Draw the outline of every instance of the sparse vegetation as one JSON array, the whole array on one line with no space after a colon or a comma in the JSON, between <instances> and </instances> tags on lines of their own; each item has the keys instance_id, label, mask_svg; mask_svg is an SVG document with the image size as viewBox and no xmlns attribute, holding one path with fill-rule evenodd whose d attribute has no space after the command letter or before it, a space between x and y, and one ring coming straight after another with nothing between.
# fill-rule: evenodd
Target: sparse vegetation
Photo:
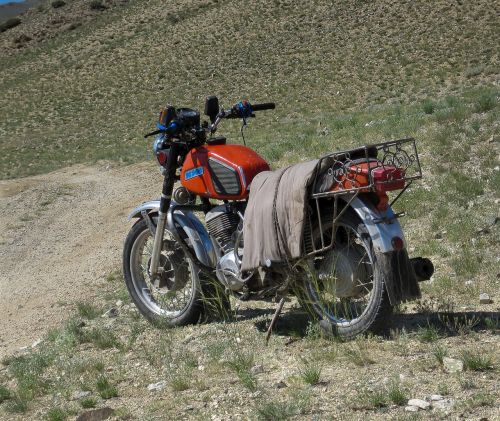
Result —
<instances>
[{"instance_id":1,"label":"sparse vegetation","mask_svg":"<svg viewBox=\"0 0 500 421\"><path fill-rule=\"evenodd\" d=\"M21 19L16 17L17 18L11 18L7 20L4 22L0 23L0 33L3 32L4 32L21 24Z\"/></svg>"},{"instance_id":2,"label":"sparse vegetation","mask_svg":"<svg viewBox=\"0 0 500 421\"><path fill-rule=\"evenodd\" d=\"M7 400L11 398L11 394L10 390L6 387L2 385L0 385L0 404Z\"/></svg>"},{"instance_id":3,"label":"sparse vegetation","mask_svg":"<svg viewBox=\"0 0 500 421\"><path fill-rule=\"evenodd\" d=\"M320 381L322 368L319 362L315 360L302 360L303 366L300 371L300 376L305 383L311 385L317 385Z\"/></svg>"},{"instance_id":4,"label":"sparse vegetation","mask_svg":"<svg viewBox=\"0 0 500 421\"><path fill-rule=\"evenodd\" d=\"M485 371L493 369L493 364L492 359L489 355L479 354L474 353L470 351L465 351L462 355L462 359L464 366L465 370L478 371Z\"/></svg>"},{"instance_id":5,"label":"sparse vegetation","mask_svg":"<svg viewBox=\"0 0 500 421\"><path fill-rule=\"evenodd\" d=\"M117 387L110 383L110 382L107 377L103 374L97 379L96 384L96 388L100 396L104 399L109 399L118 396L118 392Z\"/></svg>"},{"instance_id":6,"label":"sparse vegetation","mask_svg":"<svg viewBox=\"0 0 500 421\"><path fill-rule=\"evenodd\" d=\"M66 5L66 2L62 0L55 0L51 2L51 7L55 9L60 8Z\"/></svg>"},{"instance_id":7,"label":"sparse vegetation","mask_svg":"<svg viewBox=\"0 0 500 421\"><path fill-rule=\"evenodd\" d=\"M424 326L419 329L418 336L421 342L428 343L435 342L439 337L439 331L436 326L432 325L426 325L428 326Z\"/></svg>"},{"instance_id":8,"label":"sparse vegetation","mask_svg":"<svg viewBox=\"0 0 500 421\"><path fill-rule=\"evenodd\" d=\"M87 397L82 399L81 398L80 403L81 407L85 409L95 408L97 405L97 399L94 397Z\"/></svg>"},{"instance_id":9,"label":"sparse vegetation","mask_svg":"<svg viewBox=\"0 0 500 421\"><path fill-rule=\"evenodd\" d=\"M101 0L92 0L90 3L90 9L94 10L101 11L106 9L106 7Z\"/></svg>"},{"instance_id":10,"label":"sparse vegetation","mask_svg":"<svg viewBox=\"0 0 500 421\"><path fill-rule=\"evenodd\" d=\"M49 421L62 421L66 420L68 415L67 415L66 411L59 407L54 407L49 410L46 416L46 420Z\"/></svg>"},{"instance_id":11,"label":"sparse vegetation","mask_svg":"<svg viewBox=\"0 0 500 421\"><path fill-rule=\"evenodd\" d=\"M112 271L101 284L98 300L79 302L67 322L49 332L38 345L2 359L0 370L0 418L30 419L71 416L107 404L101 401L121 395L116 418L149 419L203 418L223 414L236 419L414 419L438 417L435 409L408 416L403 407L408 399L438 393L456 401L449 418L495 419L499 402L496 392L498 325L495 305L478 305L479 293L488 292L497 303L498 249L497 194L500 189L498 165L498 67L495 16L491 4L484 0L464 5L443 1L410 3L406 9L397 2L315 2L252 1L245 9L232 0L226 2L182 0L167 10L162 0L117 2L76 0L55 11L55 0L23 17L22 26L3 33L0 38L0 145L0 178L9 179L39 174L76 163L94 163L103 160L124 164L150 159L150 150L141 137L153 125L158 107L166 102L201 108L204 95L216 93L226 106L242 98L277 101L275 113L262 113L246 133L247 143L278 168L332 151L393 138L416 137L425 179L412 185L395 204L395 210L408 212L401 220L412 256L430 256L437 269L432 281L421 284L423 298L417 303L403 303L393 318L395 325L391 338L365 338L344 342L322 338L318 323L296 322L296 302L288 304L268 347L259 326L268 324L272 303L239 303L240 308L232 312L221 299L206 304L218 315L202 324L179 329L153 329L130 303L120 271ZM70 196L82 197L73 184L52 192L44 190L41 198L17 215L9 230L19 235ZM465 372L451 374L442 366L444 357L461 358ZM223 128L230 142L240 143L238 123ZM98 317L120 300L123 304L116 319ZM410 15L423 18L394 29L394 22L405 20ZM147 385L165 381L164 391L149 391ZM74 392L91 391L91 396L75 401ZM265 373L254 375L251 368L263 363ZM165 53L164 32L168 32L169 55ZM63 13L64 24L49 23ZM3 237L0 244L11 247Z\"/></svg>"},{"instance_id":12,"label":"sparse vegetation","mask_svg":"<svg viewBox=\"0 0 500 421\"><path fill-rule=\"evenodd\" d=\"M80 317L90 320L94 319L100 315L100 310L94 305L90 303L84 302L78 302L77 305L77 310Z\"/></svg>"}]
</instances>

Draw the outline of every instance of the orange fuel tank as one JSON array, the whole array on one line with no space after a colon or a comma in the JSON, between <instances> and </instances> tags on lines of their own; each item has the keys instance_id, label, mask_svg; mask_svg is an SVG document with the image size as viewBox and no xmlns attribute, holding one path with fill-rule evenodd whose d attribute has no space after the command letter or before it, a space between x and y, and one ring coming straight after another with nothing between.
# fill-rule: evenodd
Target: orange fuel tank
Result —
<instances>
[{"instance_id":1,"label":"orange fuel tank","mask_svg":"<svg viewBox=\"0 0 500 421\"><path fill-rule=\"evenodd\" d=\"M181 172L181 184L192 193L205 197L222 200L242 200L248 197L248 187L256 174L270 169L268 163L254 151L246 146L230 144L223 144L219 145L205 145L192 149L185 158Z\"/></svg>"}]
</instances>

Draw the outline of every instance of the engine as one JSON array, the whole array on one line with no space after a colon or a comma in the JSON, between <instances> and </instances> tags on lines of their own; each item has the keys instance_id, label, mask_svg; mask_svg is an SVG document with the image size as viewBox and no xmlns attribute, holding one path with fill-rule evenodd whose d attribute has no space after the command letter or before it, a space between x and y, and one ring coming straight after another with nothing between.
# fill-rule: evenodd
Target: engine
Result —
<instances>
[{"instance_id":1,"label":"engine","mask_svg":"<svg viewBox=\"0 0 500 421\"><path fill-rule=\"evenodd\" d=\"M233 205L222 205L214 208L206 214L206 223L210 234L215 240L222 255L219 260L216 267L216 274L219 280L230 289L234 291L241 291L245 285L245 280L241 276L240 270L241 264L240 258L238 254L238 250L242 245L240 240L242 237L241 232L242 228L240 225L241 219ZM236 240L239 244L235 244Z\"/></svg>"}]
</instances>

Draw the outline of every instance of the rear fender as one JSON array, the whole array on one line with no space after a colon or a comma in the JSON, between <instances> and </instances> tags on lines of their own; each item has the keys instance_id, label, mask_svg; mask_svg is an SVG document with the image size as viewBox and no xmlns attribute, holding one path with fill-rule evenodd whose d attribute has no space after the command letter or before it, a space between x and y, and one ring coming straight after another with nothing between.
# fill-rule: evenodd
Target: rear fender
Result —
<instances>
[{"instance_id":1,"label":"rear fender","mask_svg":"<svg viewBox=\"0 0 500 421\"><path fill-rule=\"evenodd\" d=\"M414 270L407 253L406 246L406 241L400 224L391 207L383 211L378 210L373 204L366 200L356 197L351 201L350 206L357 214L365 225L371 238L377 264L376 267L378 272L377 276L381 277L384 281L389 300L393 306L403 302L409 301L420 297L420 290ZM403 248L399 250L395 249L392 243L393 237L398 237L402 239L404 244Z\"/></svg>"},{"instance_id":2,"label":"rear fender","mask_svg":"<svg viewBox=\"0 0 500 421\"><path fill-rule=\"evenodd\" d=\"M175 224L181 227L189 239L197 258L205 266L215 268L216 260L216 256L214 248L208 233L203 225L193 212L184 210L176 210L173 212L168 212L167 225L169 231L175 230ZM149 214L155 214L159 213L160 199L146 202L138 206L129 214L128 219L141 218L142 216L141 212L145 211ZM178 205L173 200L170 207Z\"/></svg>"},{"instance_id":3,"label":"rear fender","mask_svg":"<svg viewBox=\"0 0 500 421\"><path fill-rule=\"evenodd\" d=\"M383 211L379 210L371 203L356 196L350 203L350 206L356 213L366 226L372 240L374 250L379 253L387 253L395 250L392 244L392 238L397 237L402 239L406 249L406 241L400 224L391 207Z\"/></svg>"}]
</instances>

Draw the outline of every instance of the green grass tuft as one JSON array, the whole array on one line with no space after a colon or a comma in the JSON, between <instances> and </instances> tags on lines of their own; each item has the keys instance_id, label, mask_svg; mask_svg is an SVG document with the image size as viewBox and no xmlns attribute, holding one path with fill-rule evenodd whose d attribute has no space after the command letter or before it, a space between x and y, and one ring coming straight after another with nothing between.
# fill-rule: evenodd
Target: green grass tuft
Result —
<instances>
[{"instance_id":1,"label":"green grass tuft","mask_svg":"<svg viewBox=\"0 0 500 421\"><path fill-rule=\"evenodd\" d=\"M54 407L49 410L45 418L48 421L63 421L67 419L68 415L66 411L59 407Z\"/></svg>"},{"instance_id":2,"label":"green grass tuft","mask_svg":"<svg viewBox=\"0 0 500 421\"><path fill-rule=\"evenodd\" d=\"M469 351L465 351L462 355L462 359L465 370L476 371L484 371L493 370L494 367L492 359L490 356L481 354L476 354Z\"/></svg>"},{"instance_id":3,"label":"green grass tuft","mask_svg":"<svg viewBox=\"0 0 500 421\"><path fill-rule=\"evenodd\" d=\"M97 380L96 383L96 387L99 394L103 399L108 399L119 396L118 395L118 391L116 387L110 383L108 379L105 375L101 375Z\"/></svg>"}]
</instances>

